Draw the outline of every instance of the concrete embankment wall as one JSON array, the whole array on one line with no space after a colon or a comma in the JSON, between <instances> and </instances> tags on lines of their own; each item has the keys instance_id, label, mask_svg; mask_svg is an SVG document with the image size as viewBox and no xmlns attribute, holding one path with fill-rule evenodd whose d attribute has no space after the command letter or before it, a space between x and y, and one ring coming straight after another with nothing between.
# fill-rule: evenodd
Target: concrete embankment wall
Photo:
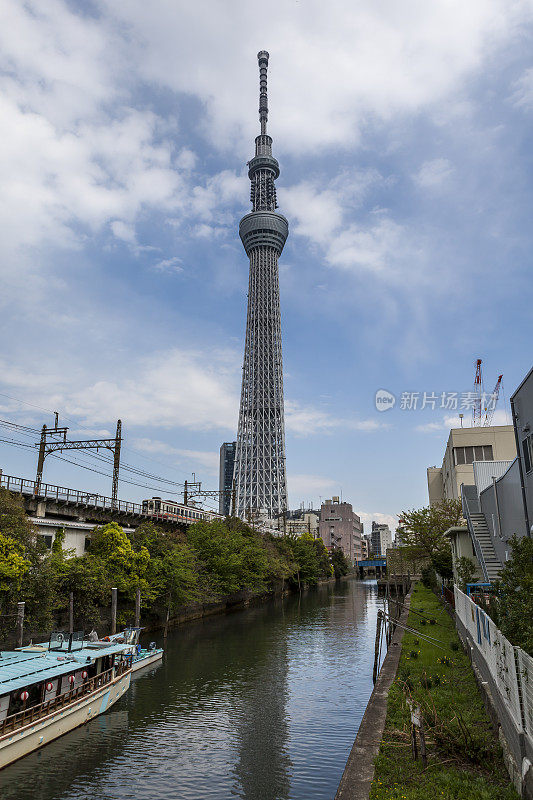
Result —
<instances>
[{"instance_id":1,"label":"concrete embankment wall","mask_svg":"<svg viewBox=\"0 0 533 800\"><path fill-rule=\"evenodd\" d=\"M378 753L386 721L388 694L396 675L401 653L401 644L404 632L403 628L397 627L388 650L361 723L334 800L368 800L370 790L374 775L374 760ZM398 621L403 625L406 624L410 606L411 592L405 599L405 607Z\"/></svg>"},{"instance_id":2,"label":"concrete embankment wall","mask_svg":"<svg viewBox=\"0 0 533 800\"><path fill-rule=\"evenodd\" d=\"M196 603L185 606L170 618L168 624L169 629L185 623L199 620L216 615L223 614L258 605L295 593L313 591L313 587L300 590L296 587L290 587L285 583L272 591L259 594L254 594L247 591L224 597L215 602L209 603ZM159 620L151 623L144 620L140 620L146 632L154 632L165 628L165 620ZM318 581L318 586L328 585L336 582L336 578L329 578ZM349 575L339 580L353 579L354 575Z\"/></svg>"}]
</instances>

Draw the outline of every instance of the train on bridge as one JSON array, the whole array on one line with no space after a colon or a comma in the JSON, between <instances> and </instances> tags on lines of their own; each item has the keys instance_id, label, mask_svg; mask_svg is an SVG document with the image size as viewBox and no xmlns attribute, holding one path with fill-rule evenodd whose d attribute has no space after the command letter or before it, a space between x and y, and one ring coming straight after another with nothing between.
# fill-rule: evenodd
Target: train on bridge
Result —
<instances>
[{"instance_id":1,"label":"train on bridge","mask_svg":"<svg viewBox=\"0 0 533 800\"><path fill-rule=\"evenodd\" d=\"M191 523L195 522L201 519L206 520L221 518L219 514L213 511L198 508L192 505L184 505L172 500L164 500L160 497L153 497L142 501L142 514L157 518L164 521Z\"/></svg>"}]
</instances>

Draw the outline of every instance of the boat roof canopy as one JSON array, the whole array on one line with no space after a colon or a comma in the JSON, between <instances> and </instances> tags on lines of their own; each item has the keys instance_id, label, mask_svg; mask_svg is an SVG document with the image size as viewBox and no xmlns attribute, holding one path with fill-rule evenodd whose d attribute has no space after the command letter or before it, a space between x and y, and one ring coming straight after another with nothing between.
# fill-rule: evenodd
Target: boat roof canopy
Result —
<instances>
[{"instance_id":1,"label":"boat roof canopy","mask_svg":"<svg viewBox=\"0 0 533 800\"><path fill-rule=\"evenodd\" d=\"M33 684L51 680L91 665L99 658L104 656L122 653L128 651L128 646L123 644L105 643L94 643L101 646L93 646L89 643L85 643L84 647L73 652L61 655L59 651L51 651L34 647L17 651L0 651L0 696L4 695Z\"/></svg>"}]
</instances>

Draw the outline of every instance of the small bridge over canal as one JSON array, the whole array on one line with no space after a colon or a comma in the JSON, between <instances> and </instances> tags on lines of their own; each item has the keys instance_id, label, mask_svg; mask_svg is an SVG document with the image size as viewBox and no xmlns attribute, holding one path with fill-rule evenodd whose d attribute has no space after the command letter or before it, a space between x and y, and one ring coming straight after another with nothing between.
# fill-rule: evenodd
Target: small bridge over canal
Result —
<instances>
[{"instance_id":1,"label":"small bridge over canal","mask_svg":"<svg viewBox=\"0 0 533 800\"><path fill-rule=\"evenodd\" d=\"M383 577L387 574L386 563L386 558L376 558L359 561L356 565L359 571L359 575L361 579L369 577L374 577L379 578Z\"/></svg>"}]
</instances>

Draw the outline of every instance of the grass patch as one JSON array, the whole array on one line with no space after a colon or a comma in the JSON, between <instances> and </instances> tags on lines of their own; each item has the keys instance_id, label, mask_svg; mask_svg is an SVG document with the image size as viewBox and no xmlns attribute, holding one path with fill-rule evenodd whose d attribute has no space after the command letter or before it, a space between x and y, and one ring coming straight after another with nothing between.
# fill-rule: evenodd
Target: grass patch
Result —
<instances>
[{"instance_id":1,"label":"grass patch","mask_svg":"<svg viewBox=\"0 0 533 800\"><path fill-rule=\"evenodd\" d=\"M460 647L454 624L434 594L419 583L412 595L411 606L412 611L424 611L428 619L435 620L430 627L417 613L409 613L408 624L420 634L405 633L402 644L402 652L397 676L389 692L386 723L380 750L375 762L375 773L369 800L496 800L518 800L519 796L511 784L503 762L500 745L495 738L479 692L469 660ZM410 714L406 700L414 700L422 709L426 734L428 765L424 770L421 760L413 761L410 740ZM421 636L430 636L439 642L427 643Z\"/></svg>"}]
</instances>

